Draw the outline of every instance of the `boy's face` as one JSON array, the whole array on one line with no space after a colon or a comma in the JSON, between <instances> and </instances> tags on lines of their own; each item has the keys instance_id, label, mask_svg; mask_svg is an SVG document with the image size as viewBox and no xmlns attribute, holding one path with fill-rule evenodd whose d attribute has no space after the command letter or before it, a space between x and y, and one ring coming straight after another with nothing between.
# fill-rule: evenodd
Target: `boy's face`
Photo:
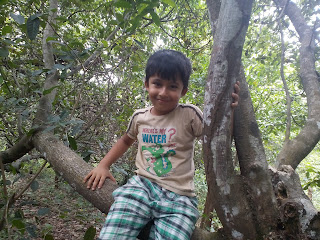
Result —
<instances>
[{"instance_id":1,"label":"boy's face","mask_svg":"<svg viewBox=\"0 0 320 240\"><path fill-rule=\"evenodd\" d=\"M149 78L149 82L145 81L145 87L149 94L149 98L153 105L151 112L154 115L163 115L168 113L175 109L179 101L179 99L185 95L188 89L184 87L181 79L179 76L175 81L171 80L163 79L156 74Z\"/></svg>"}]
</instances>

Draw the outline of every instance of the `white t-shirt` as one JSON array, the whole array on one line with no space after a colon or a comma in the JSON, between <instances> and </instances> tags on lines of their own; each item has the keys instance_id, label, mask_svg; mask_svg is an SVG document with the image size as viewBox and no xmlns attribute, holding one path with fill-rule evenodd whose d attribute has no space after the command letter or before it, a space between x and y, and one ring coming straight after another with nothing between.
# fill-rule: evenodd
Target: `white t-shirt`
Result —
<instances>
[{"instance_id":1,"label":"white t-shirt","mask_svg":"<svg viewBox=\"0 0 320 240\"><path fill-rule=\"evenodd\" d=\"M202 136L203 126L203 114L199 108L190 104L179 104L174 110L167 114L159 116L151 115L152 106L144 109L140 109L134 112L129 123L127 131L128 136L133 139L138 140L138 152L136 158L136 173L141 176L145 177L158 184L166 189L182 195L191 196L195 196L193 179L194 175L194 160L193 162L195 138Z\"/></svg>"}]
</instances>

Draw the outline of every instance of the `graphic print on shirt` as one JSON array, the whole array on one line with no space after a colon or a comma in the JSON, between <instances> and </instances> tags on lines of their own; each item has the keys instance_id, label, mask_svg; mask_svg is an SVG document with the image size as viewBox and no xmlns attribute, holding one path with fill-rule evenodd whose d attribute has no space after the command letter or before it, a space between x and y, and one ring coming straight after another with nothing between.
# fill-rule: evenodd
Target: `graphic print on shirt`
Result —
<instances>
[{"instance_id":1,"label":"graphic print on shirt","mask_svg":"<svg viewBox=\"0 0 320 240\"><path fill-rule=\"evenodd\" d=\"M172 165L169 157L176 155L176 151L172 149L175 147L175 144L170 144L172 138L176 132L175 128L143 128L142 133L142 139L143 143L148 143L149 147L142 145L142 151L144 154L148 163L146 170L152 174L159 176L166 176L172 169ZM151 147L150 144L154 144Z\"/></svg>"}]
</instances>

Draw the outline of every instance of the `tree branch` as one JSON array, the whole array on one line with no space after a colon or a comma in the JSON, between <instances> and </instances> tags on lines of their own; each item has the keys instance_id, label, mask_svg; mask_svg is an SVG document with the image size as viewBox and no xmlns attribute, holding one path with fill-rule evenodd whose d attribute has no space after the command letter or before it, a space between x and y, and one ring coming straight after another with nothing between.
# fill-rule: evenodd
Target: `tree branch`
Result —
<instances>
[{"instance_id":1,"label":"tree branch","mask_svg":"<svg viewBox=\"0 0 320 240\"><path fill-rule=\"evenodd\" d=\"M277 157L276 167L283 165L290 165L295 169L299 164L313 149L320 139L320 129L319 125L320 119L320 86L316 72L315 65L315 41L312 27L308 26L299 8L291 0L287 5L284 12L290 19L299 35L299 40L301 44L300 51L300 75L303 87L307 95L308 113L308 118L305 125L295 139L285 142L284 146ZM285 0L273 0L279 6L285 6L287 1Z\"/></svg>"}]
</instances>

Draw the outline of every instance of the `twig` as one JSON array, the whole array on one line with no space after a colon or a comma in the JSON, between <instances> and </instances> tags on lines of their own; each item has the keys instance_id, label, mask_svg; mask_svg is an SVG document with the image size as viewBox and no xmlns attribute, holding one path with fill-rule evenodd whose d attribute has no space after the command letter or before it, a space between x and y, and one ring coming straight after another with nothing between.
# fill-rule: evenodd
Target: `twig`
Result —
<instances>
[{"instance_id":1,"label":"twig","mask_svg":"<svg viewBox=\"0 0 320 240\"><path fill-rule=\"evenodd\" d=\"M280 29L281 41L281 58L280 73L281 77L284 87L286 95L287 105L287 118L286 127L285 138L285 142L287 142L290 140L291 122L291 99L290 94L286 80L284 74L284 66L285 48L284 39L282 26L281 21L279 18L278 23Z\"/></svg>"},{"instance_id":2,"label":"twig","mask_svg":"<svg viewBox=\"0 0 320 240\"><path fill-rule=\"evenodd\" d=\"M47 163L47 161L46 159L44 163L41 167L37 172L31 179L27 185L17 194L15 194L14 201L15 201L20 198L25 191L29 188L32 183L38 176L44 168Z\"/></svg>"},{"instance_id":3,"label":"twig","mask_svg":"<svg viewBox=\"0 0 320 240\"><path fill-rule=\"evenodd\" d=\"M4 188L3 186L4 190L4 195L7 200L8 195L7 197L6 179L4 169L4 167L1 155L0 156L0 162L2 177Z\"/></svg>"}]
</instances>

